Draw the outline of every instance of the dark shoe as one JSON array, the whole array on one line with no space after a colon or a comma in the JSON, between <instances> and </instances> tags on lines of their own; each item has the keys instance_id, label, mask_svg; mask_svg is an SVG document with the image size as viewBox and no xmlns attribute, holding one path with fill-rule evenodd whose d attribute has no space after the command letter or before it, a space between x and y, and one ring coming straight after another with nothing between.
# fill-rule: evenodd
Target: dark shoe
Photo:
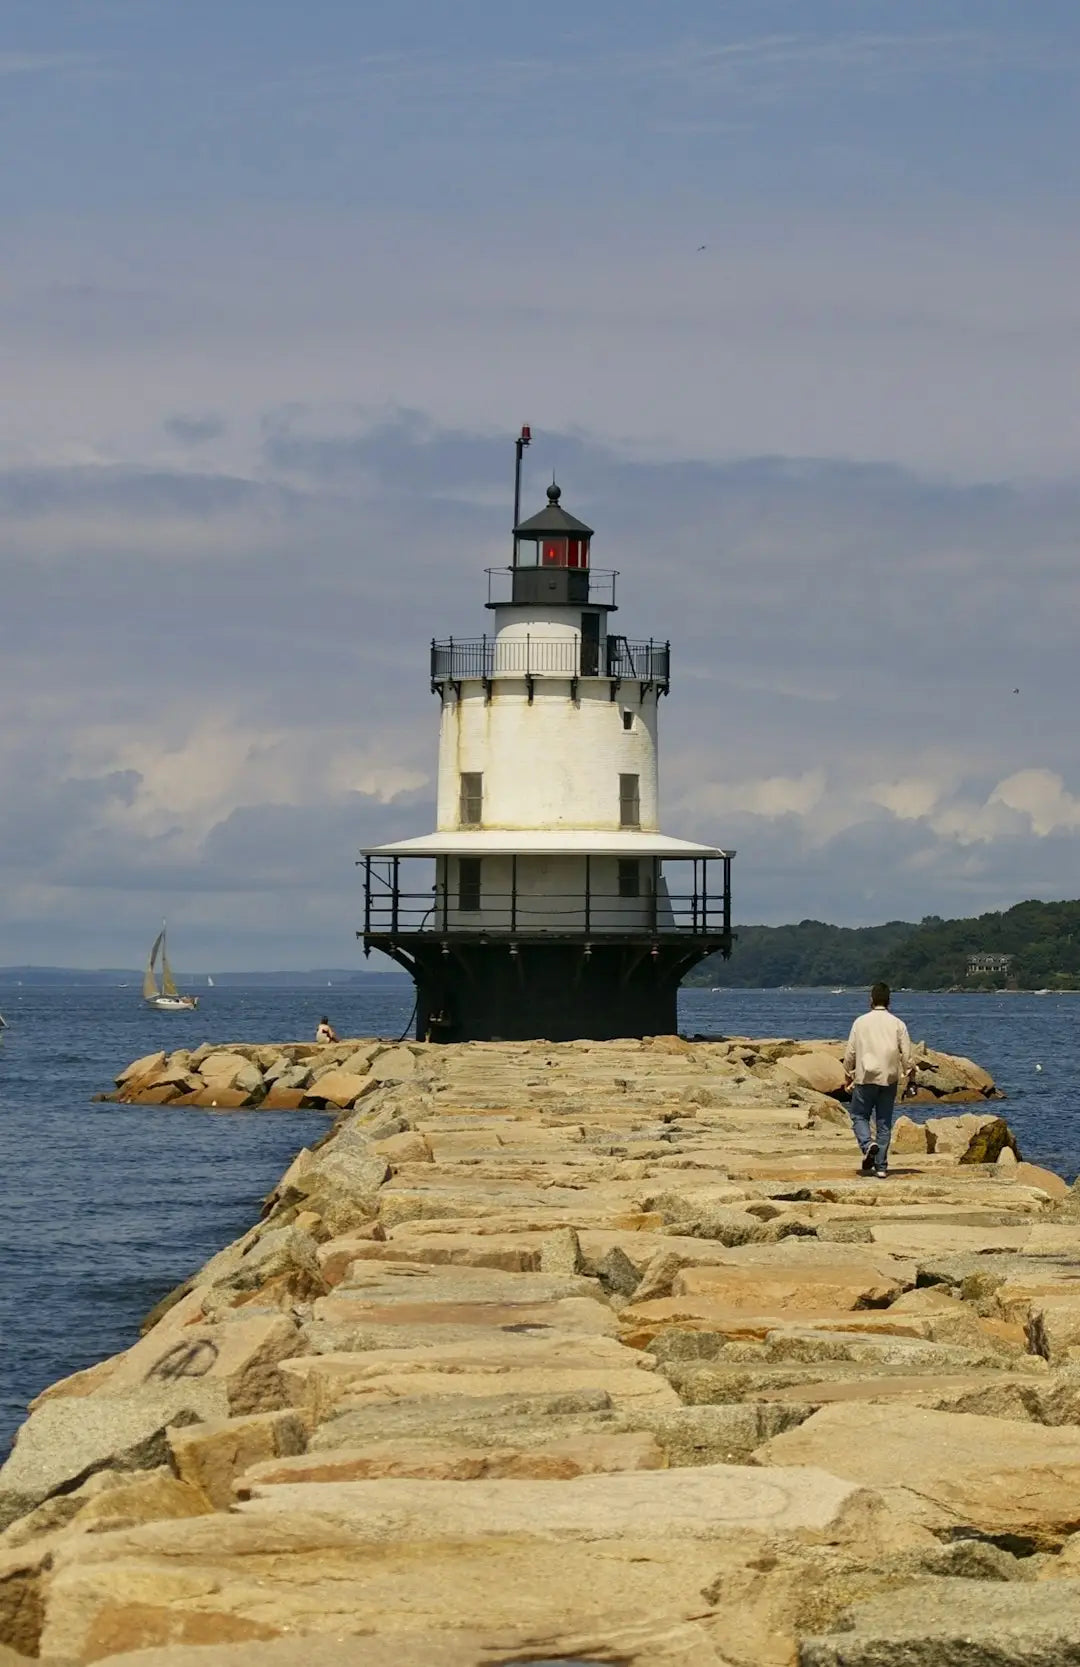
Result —
<instances>
[{"instance_id":1,"label":"dark shoe","mask_svg":"<svg viewBox=\"0 0 1080 1667\"><path fill-rule=\"evenodd\" d=\"M869 1175L874 1172L877 1162L879 1147L876 1142L871 1142L863 1155L860 1172L864 1175Z\"/></svg>"}]
</instances>

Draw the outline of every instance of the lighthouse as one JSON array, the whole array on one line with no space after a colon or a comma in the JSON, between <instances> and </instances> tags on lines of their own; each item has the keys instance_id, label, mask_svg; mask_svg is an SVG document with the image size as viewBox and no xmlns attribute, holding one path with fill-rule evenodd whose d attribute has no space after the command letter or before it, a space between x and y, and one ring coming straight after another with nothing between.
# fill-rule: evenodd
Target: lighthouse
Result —
<instances>
[{"instance_id":1,"label":"lighthouse","mask_svg":"<svg viewBox=\"0 0 1080 1667\"><path fill-rule=\"evenodd\" d=\"M526 428L518 441L512 557L508 567L488 569L487 628L478 636L432 640L429 678L440 710L436 831L364 851L364 954L379 948L410 972L416 984L416 1035L434 1041L612 1038L671 1033L677 1029L677 993L683 975L704 956L731 951L731 851L662 834L659 816L658 721L661 701L671 688L671 647L667 639L626 637L615 630L617 571L592 565L593 529L567 510L554 480L541 511L519 521L521 456L531 436Z\"/></svg>"}]
</instances>

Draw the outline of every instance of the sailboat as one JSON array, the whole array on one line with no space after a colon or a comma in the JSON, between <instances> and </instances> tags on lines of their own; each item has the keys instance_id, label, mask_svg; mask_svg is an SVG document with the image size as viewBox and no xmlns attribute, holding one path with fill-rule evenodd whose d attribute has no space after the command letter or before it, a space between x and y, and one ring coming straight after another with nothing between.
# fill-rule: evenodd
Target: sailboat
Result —
<instances>
[{"instance_id":1,"label":"sailboat","mask_svg":"<svg viewBox=\"0 0 1080 1667\"><path fill-rule=\"evenodd\" d=\"M208 987L214 987L214 981L211 975L207 975L207 983Z\"/></svg>"},{"instance_id":2,"label":"sailboat","mask_svg":"<svg viewBox=\"0 0 1080 1667\"><path fill-rule=\"evenodd\" d=\"M166 927L164 921L162 927L152 946L143 980L142 993L144 1001L149 1005L160 1010L171 1011L190 1011L198 1007L198 997L181 995L176 986L167 956L166 941ZM159 952L161 956L161 988L157 984L156 963Z\"/></svg>"}]
</instances>

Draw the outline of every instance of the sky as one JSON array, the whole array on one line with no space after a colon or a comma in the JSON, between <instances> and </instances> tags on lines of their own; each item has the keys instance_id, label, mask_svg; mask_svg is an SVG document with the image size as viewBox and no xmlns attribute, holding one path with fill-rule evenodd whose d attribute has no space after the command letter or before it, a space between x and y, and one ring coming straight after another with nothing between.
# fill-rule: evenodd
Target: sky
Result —
<instances>
[{"instance_id":1,"label":"sky","mask_svg":"<svg viewBox=\"0 0 1080 1667\"><path fill-rule=\"evenodd\" d=\"M163 915L180 968L360 966L358 848L432 827L437 705L426 684L429 638L483 631L484 568L507 557L514 435L531 422L523 507L537 509L554 468L568 508L596 527L595 562L620 569L620 631L673 640L673 689L661 712L664 830L735 848L735 917L742 922L919 920L1080 893L1080 755L1077 654L1080 619L1080 9L1064 0L555 0L541 9L509 0L305 0L6 0L0 22L0 901L0 964L137 965Z\"/></svg>"}]
</instances>

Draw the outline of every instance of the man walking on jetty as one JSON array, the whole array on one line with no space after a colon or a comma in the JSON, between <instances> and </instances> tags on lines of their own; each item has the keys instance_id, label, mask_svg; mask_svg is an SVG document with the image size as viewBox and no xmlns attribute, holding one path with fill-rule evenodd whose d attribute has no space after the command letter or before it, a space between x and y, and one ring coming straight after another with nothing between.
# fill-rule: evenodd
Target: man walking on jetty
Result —
<instances>
[{"instance_id":1,"label":"man walking on jetty","mask_svg":"<svg viewBox=\"0 0 1080 1667\"><path fill-rule=\"evenodd\" d=\"M909 1034L906 1025L889 1011L891 996L889 985L878 981L870 991L871 1010L858 1018L852 1026L844 1056L845 1086L851 1089L850 1116L862 1154L861 1174L884 1178L887 1174L887 1161L895 1102L901 1077L906 1088L915 1074ZM871 1116L876 1126L872 1136L870 1124Z\"/></svg>"}]
</instances>

